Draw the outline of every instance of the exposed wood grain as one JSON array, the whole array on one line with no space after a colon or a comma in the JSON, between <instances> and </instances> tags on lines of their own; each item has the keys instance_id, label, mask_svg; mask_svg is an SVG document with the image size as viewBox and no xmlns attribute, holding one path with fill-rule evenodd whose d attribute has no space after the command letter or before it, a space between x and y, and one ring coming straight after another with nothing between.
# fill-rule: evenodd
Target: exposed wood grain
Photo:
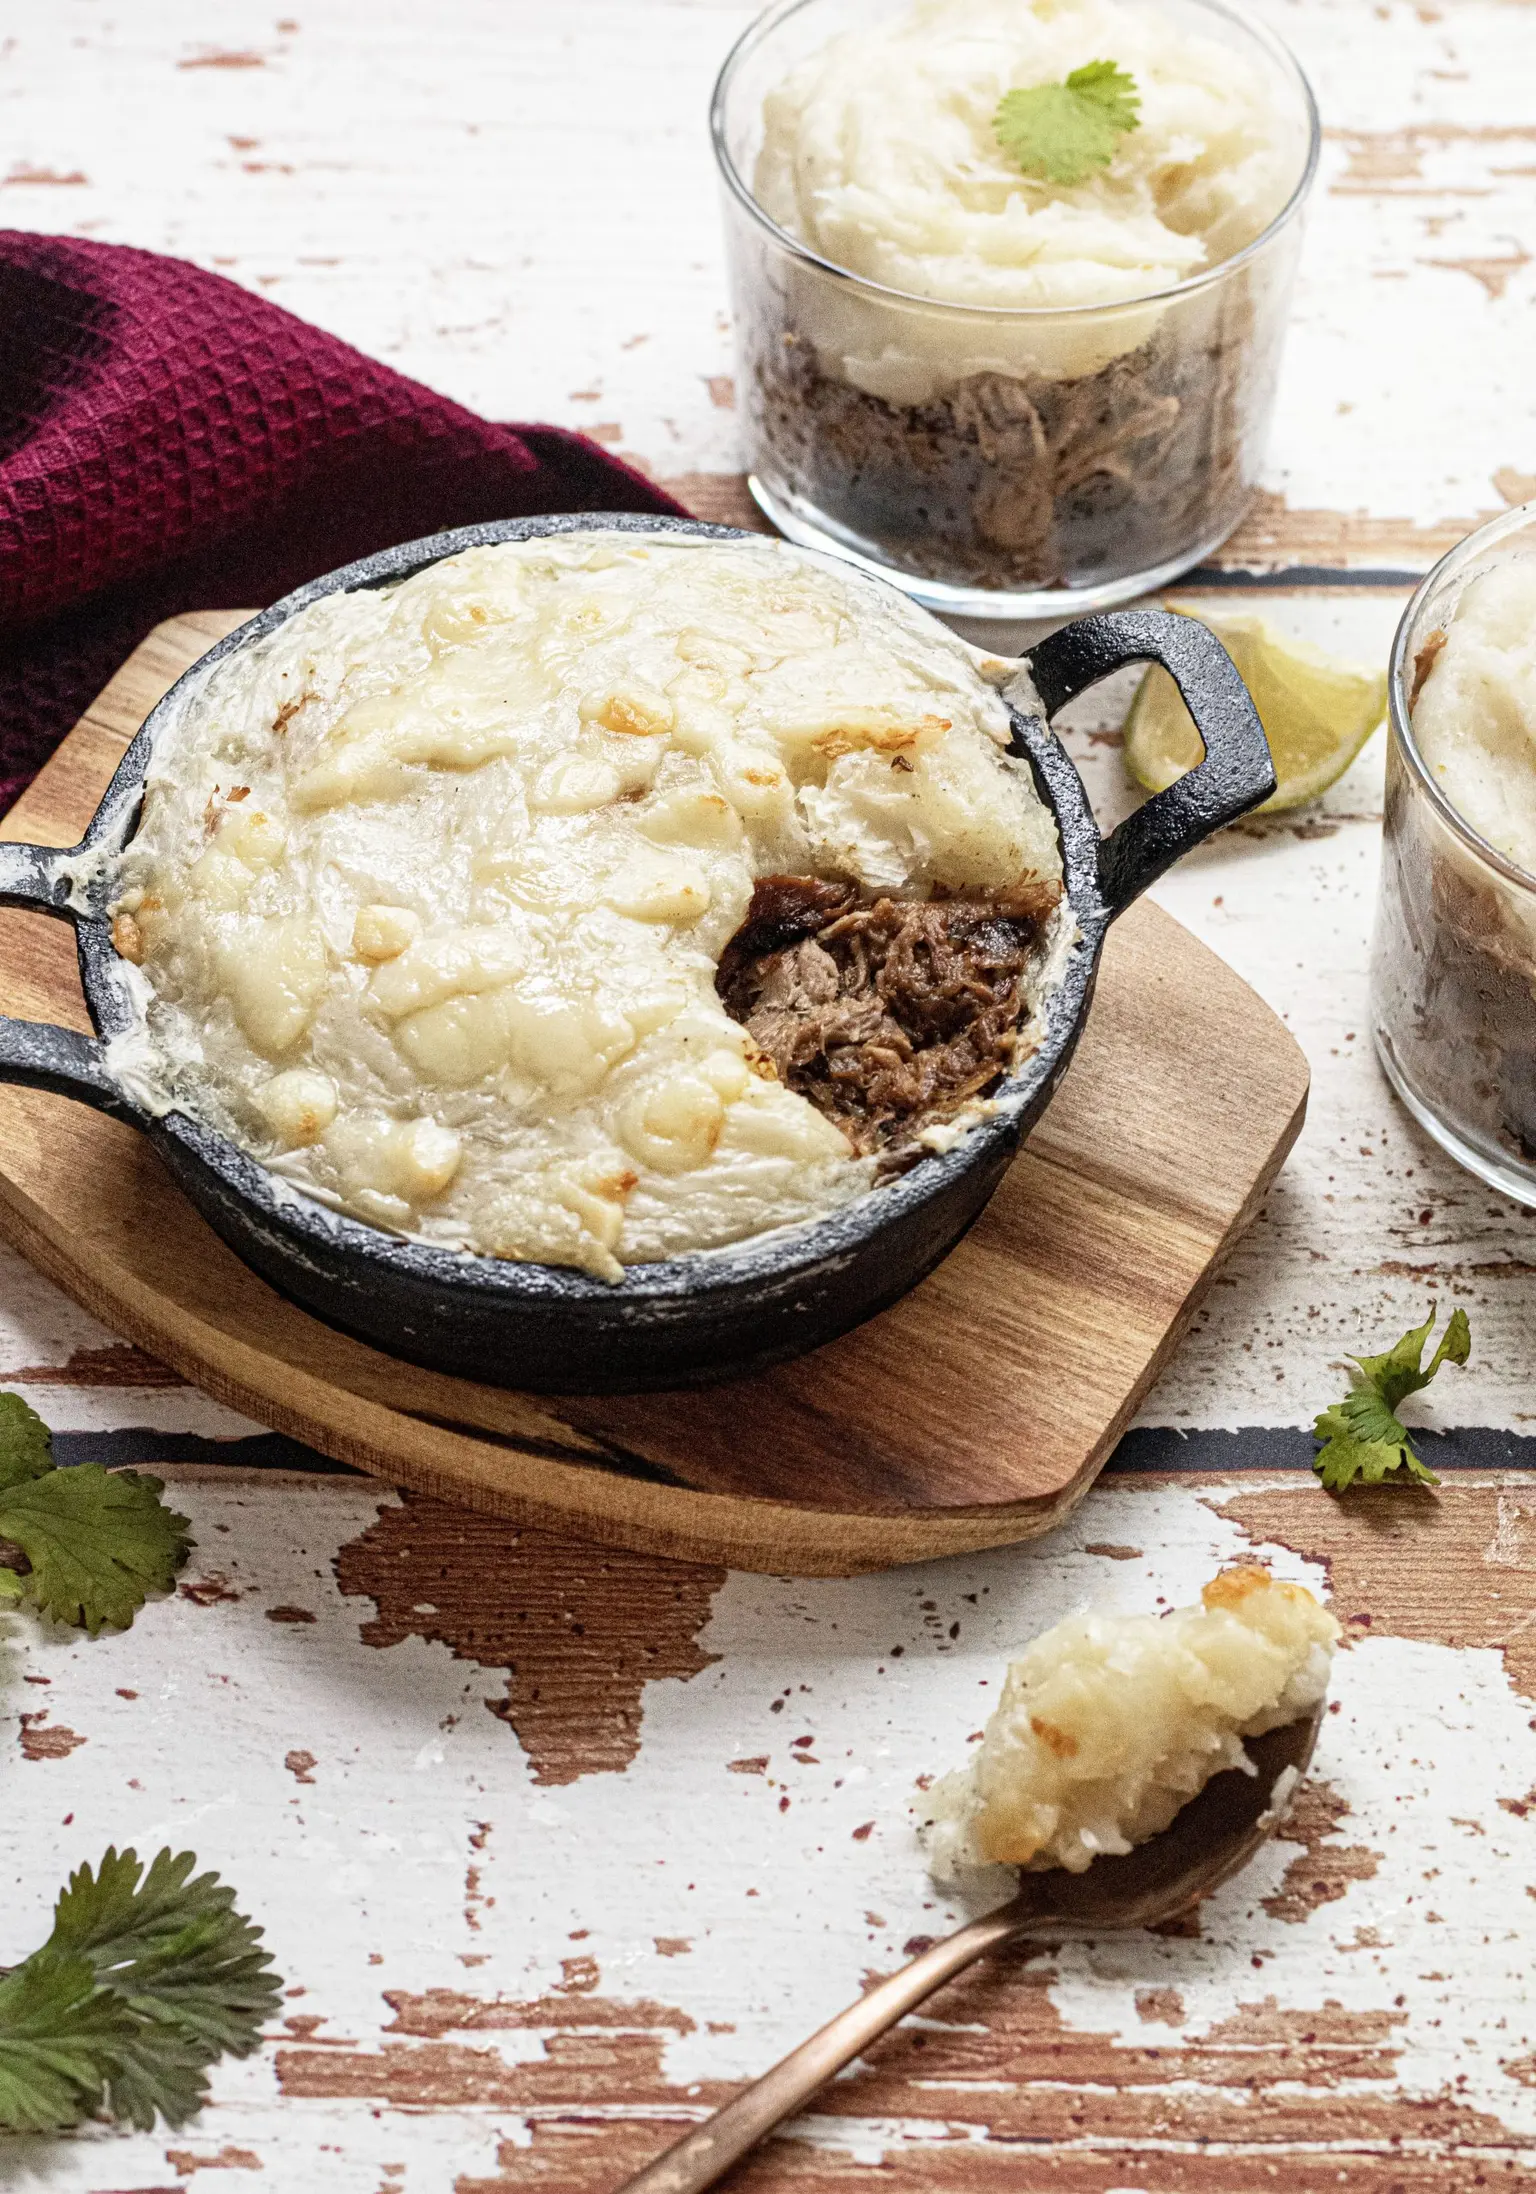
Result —
<instances>
[{"instance_id":1,"label":"exposed wood grain","mask_svg":"<svg viewBox=\"0 0 1536 2194\"><path fill-rule=\"evenodd\" d=\"M63 1364L26 1365L10 1370L4 1375L8 1384L103 1389L116 1392L179 1387L184 1384L177 1374L127 1343L115 1343L98 1349L76 1349Z\"/></svg>"},{"instance_id":2,"label":"exposed wood grain","mask_svg":"<svg viewBox=\"0 0 1536 2194\"><path fill-rule=\"evenodd\" d=\"M1364 1846L1343 1844L1334 1841L1350 1810L1347 1801L1325 1781L1313 1779L1304 1783L1294 1800L1284 1826L1283 1843L1302 1843L1302 1853L1290 1861L1277 1889L1262 1899L1263 1910L1272 1917L1293 1924L1302 1924L1320 1906L1344 1898L1351 1882L1372 1880L1380 1868L1380 1854Z\"/></svg>"},{"instance_id":3,"label":"exposed wood grain","mask_svg":"<svg viewBox=\"0 0 1536 2194\"><path fill-rule=\"evenodd\" d=\"M776 2139L742 2170L743 2186L843 2184L850 2173L836 2150L857 2149L864 2126L902 2126L904 2141L882 2158L882 2184L947 2187L943 2144L961 2140L965 2166L956 2186L1220 2189L1309 2183L1284 2176L1286 2152L1303 2146L1328 2183L1382 2193L1414 2183L1377 2170L1404 2143L1449 2169L1490 2173L1484 2183L1524 2184L1525 2143L1494 2117L1448 2094L1412 2103L1392 2092L1405 2016L1399 2010L1350 2010L1336 2000L1288 2010L1259 1993L1197 2038L1125 2040L1067 2024L1052 1998L1049 1961L1005 1955L933 1997L921 2018L885 2038L821 2100L814 2152ZM423 2036L415 2044L386 2040L379 2049L283 2049L277 2067L284 2094L309 2100L377 2101L408 2108L488 2105L526 2115L533 2142L505 2151L495 2178L460 2181L460 2194L547 2187L554 2194L601 2194L733 2091L720 2081L677 2083L664 2073L663 2042L680 2015L662 2004L584 1997L528 2005L443 1996L400 2007L393 2033ZM493 2030L543 2032L542 2053L509 2060L482 2039ZM1204 2175L1197 2153L1220 2149L1224 2175ZM1097 2177L1072 2175L1091 2158ZM1233 2177L1234 2151L1248 2169Z\"/></svg>"},{"instance_id":4,"label":"exposed wood grain","mask_svg":"<svg viewBox=\"0 0 1536 2194\"><path fill-rule=\"evenodd\" d=\"M858 1332L764 1376L696 1394L539 1400L415 1370L321 1326L250 1274L195 1216L134 1132L60 1099L7 1090L0 1099L0 1231L87 1307L216 1398L368 1471L535 1525L574 1523L608 1542L759 1567L838 1573L1028 1536L1049 1527L1083 1495L1251 1214L1301 1125L1309 1073L1295 1041L1247 987L1167 916L1144 904L1122 920L1110 940L1088 1029L1064 1086L981 1222L921 1289ZM5 823L8 834L67 844L76 836L146 701L207 638L207 621L185 620L156 634L144 660L119 676ZM84 1023L69 938L57 922L6 917L3 1003L20 1016ZM1201 1119L1201 1163L1188 1165L1188 1122Z\"/></svg>"},{"instance_id":5,"label":"exposed wood grain","mask_svg":"<svg viewBox=\"0 0 1536 2194\"><path fill-rule=\"evenodd\" d=\"M1319 1500L1312 1485L1242 1494L1224 1504L1223 1513L1240 1525L1255 1545L1282 1544L1325 1566L1337 1612L1355 1634L1388 1635L1500 1651L1512 1687L1536 1707L1536 1488L1521 1474L1502 1482L1484 1477L1448 1480L1437 1490L1386 1485Z\"/></svg>"},{"instance_id":6,"label":"exposed wood grain","mask_svg":"<svg viewBox=\"0 0 1536 2194\"><path fill-rule=\"evenodd\" d=\"M915 2187L950 2194L1105 2194L1105 2153L1087 2142L1076 2152L1044 2145L1024 2156L1002 2144L969 2142L959 2133L947 2137L963 2145L896 2154L885 2167L880 2184L906 2194ZM492 2176L462 2176L455 2194L510 2194L515 2188L548 2187L552 2194L586 2194L619 2185L649 2157L650 2146L628 2126L600 2127L578 2124L539 2129L527 2153L511 2141L503 2145L503 2170ZM1216 2156L1164 2155L1143 2159L1112 2151L1110 2162L1136 2175L1120 2182L1138 2194L1316 2194L1317 2155L1246 2155L1227 2150ZM743 2166L732 2183L746 2194L795 2189L797 2194L851 2194L869 2184L869 2167L858 2158L817 2144L780 2142L767 2157ZM1421 2194L1450 2185L1445 2160L1416 2157L1393 2160L1328 2153L1326 2186L1346 2194ZM1493 2186L1518 2184L1508 2177L1491 2176L1480 2183Z\"/></svg>"},{"instance_id":7,"label":"exposed wood grain","mask_svg":"<svg viewBox=\"0 0 1536 2194\"><path fill-rule=\"evenodd\" d=\"M412 1635L441 1641L463 1659L508 1669L507 1694L492 1709L513 1728L540 1784L561 1785L586 1774L622 1771L638 1751L641 1694L648 1681L695 1675L713 1660L695 1643L725 1570L608 1550L512 1525L440 1503L414 1499L382 1513L376 1526L344 1549L336 1567L342 1591L374 1599L378 1615L360 1631L365 1643L387 1648Z\"/></svg>"},{"instance_id":8,"label":"exposed wood grain","mask_svg":"<svg viewBox=\"0 0 1536 2194\"><path fill-rule=\"evenodd\" d=\"M1282 494L1257 493L1238 528L1209 561L1215 569L1264 571L1300 567L1345 570L1354 566L1424 571L1500 506L1427 522L1354 510L1292 508Z\"/></svg>"},{"instance_id":9,"label":"exposed wood grain","mask_svg":"<svg viewBox=\"0 0 1536 2194\"><path fill-rule=\"evenodd\" d=\"M1375 2126L1362 2127L1357 2138L1327 2143L1222 2144L1214 2153L1104 2140L1094 2134L1091 2109L1082 2111L1074 2142L1039 2134L979 2139L968 2124L916 2128L918 2139L881 2159L879 2186L890 2194L1146 2194L1322 2194L1444 2194L1447 2189L1527 2189L1531 2152L1516 2141L1451 2143L1436 2139L1437 2126L1424 2115L1405 2114L1394 2134L1382 2138ZM463 2175L454 2194L522 2194L530 2188L554 2194L607 2194L666 2144L632 2124L592 2124L577 2110L564 2121L536 2127L530 2145L506 2142L494 2177ZM734 2194L865 2194L871 2166L859 2155L820 2140L777 2141L733 2175ZM1426 2146L1403 2152L1410 2139Z\"/></svg>"},{"instance_id":10,"label":"exposed wood grain","mask_svg":"<svg viewBox=\"0 0 1536 2194\"><path fill-rule=\"evenodd\" d=\"M88 1740L65 1725L50 1723L49 1709L41 1709L19 1715L19 1741L22 1759L34 1762L66 1759Z\"/></svg>"}]
</instances>

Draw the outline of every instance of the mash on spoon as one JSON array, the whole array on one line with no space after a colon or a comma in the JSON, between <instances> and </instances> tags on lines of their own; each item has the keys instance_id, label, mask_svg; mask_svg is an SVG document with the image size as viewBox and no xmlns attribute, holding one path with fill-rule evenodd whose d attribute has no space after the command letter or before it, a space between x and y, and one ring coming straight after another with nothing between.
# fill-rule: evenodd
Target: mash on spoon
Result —
<instances>
[{"instance_id":1,"label":"mash on spoon","mask_svg":"<svg viewBox=\"0 0 1536 2194\"><path fill-rule=\"evenodd\" d=\"M990 1863L1083 1872L1099 1855L1122 1854L1163 1829L1212 1776L1226 1769L1251 1767L1241 1740L1293 1722L1314 1709L1326 1691L1339 1625L1305 1588L1275 1579L1259 1564L1224 1570L1204 1587L1201 1604L1159 1616L1074 1614L1036 1638L1009 1668L1003 1694L970 1765L939 1780L924 1799L922 1833L932 1873L943 1882Z\"/></svg>"}]
</instances>

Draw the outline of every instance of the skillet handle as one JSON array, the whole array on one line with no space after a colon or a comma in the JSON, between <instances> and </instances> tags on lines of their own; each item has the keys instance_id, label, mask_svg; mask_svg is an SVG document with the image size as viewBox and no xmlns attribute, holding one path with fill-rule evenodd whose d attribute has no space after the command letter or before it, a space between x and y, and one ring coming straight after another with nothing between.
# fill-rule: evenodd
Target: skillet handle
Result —
<instances>
[{"instance_id":1,"label":"skillet handle","mask_svg":"<svg viewBox=\"0 0 1536 2194\"><path fill-rule=\"evenodd\" d=\"M0 1083L72 1097L121 1120L142 1124L142 1116L106 1069L104 1047L98 1040L55 1024L0 1017Z\"/></svg>"},{"instance_id":2,"label":"skillet handle","mask_svg":"<svg viewBox=\"0 0 1536 2194\"><path fill-rule=\"evenodd\" d=\"M71 921L74 913L68 902L72 882L64 867L79 848L60 849L0 840L0 905L46 912Z\"/></svg>"},{"instance_id":3,"label":"skillet handle","mask_svg":"<svg viewBox=\"0 0 1536 2194\"><path fill-rule=\"evenodd\" d=\"M1028 668L1048 718L1072 698L1112 672L1133 662L1157 662L1175 679L1206 749L1200 763L1129 816L1100 844L1099 889L1112 920L1185 853L1268 797L1277 783L1263 729L1243 681L1218 638L1197 619L1162 610L1134 610L1081 619L1057 631L1028 654Z\"/></svg>"},{"instance_id":4,"label":"skillet handle","mask_svg":"<svg viewBox=\"0 0 1536 2194\"><path fill-rule=\"evenodd\" d=\"M53 1024L0 1017L0 1082L75 1098L115 1117L133 1121L139 1116L105 1066L105 1049L96 1038ZM68 903L72 882L64 867L73 849L58 849L0 840L0 906L42 911L71 922L75 913Z\"/></svg>"}]
</instances>

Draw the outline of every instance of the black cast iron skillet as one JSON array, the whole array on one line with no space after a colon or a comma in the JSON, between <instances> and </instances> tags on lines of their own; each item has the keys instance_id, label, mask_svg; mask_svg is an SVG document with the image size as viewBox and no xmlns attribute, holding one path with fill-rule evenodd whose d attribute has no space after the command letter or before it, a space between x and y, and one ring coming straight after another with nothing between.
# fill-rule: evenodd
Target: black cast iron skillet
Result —
<instances>
[{"instance_id":1,"label":"black cast iron skillet","mask_svg":"<svg viewBox=\"0 0 1536 2194\"><path fill-rule=\"evenodd\" d=\"M715 1251L630 1267L616 1286L564 1267L499 1261L402 1240L297 1195L224 1137L180 1110L156 1117L135 1102L106 1067L103 1043L58 1026L0 1018L0 1080L79 1099L145 1132L181 1189L224 1240L269 1283L320 1317L391 1353L437 1369L525 1389L597 1393L697 1384L749 1372L822 1344L899 1298L945 1255L977 1217L1065 1071L1089 1007L1107 926L1177 858L1267 796L1276 784L1266 742L1246 690L1224 649L1200 623L1158 611L1129 611L1081 620L1034 648L1027 663L1045 715L1124 664L1157 660L1175 677L1205 742L1201 764L1101 839L1076 770L1040 717L1013 710L1014 739L1059 827L1067 891L1081 938L1045 1011L1041 1044L997 1093L999 1111L956 1145L823 1219ZM733 529L665 517L583 514L480 524L384 551L308 584L223 639L171 689L129 747L79 848L67 851L0 843L0 905L40 909L75 923L83 991L96 1031L109 1039L133 1024L105 907L109 887L75 871L82 854L116 851L133 835L156 733L211 666L263 638L313 601L339 591L393 585L441 558L483 545L590 529L754 539Z\"/></svg>"}]
</instances>

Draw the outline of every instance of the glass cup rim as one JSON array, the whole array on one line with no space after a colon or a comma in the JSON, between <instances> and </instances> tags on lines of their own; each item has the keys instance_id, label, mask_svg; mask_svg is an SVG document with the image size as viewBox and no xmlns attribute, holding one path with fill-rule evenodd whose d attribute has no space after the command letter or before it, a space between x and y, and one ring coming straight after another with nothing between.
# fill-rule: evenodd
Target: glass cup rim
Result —
<instances>
[{"instance_id":1,"label":"glass cup rim","mask_svg":"<svg viewBox=\"0 0 1536 2194\"><path fill-rule=\"evenodd\" d=\"M724 184L747 213L795 258L847 284L899 305L923 307L983 323L1082 320L1169 302L1212 287L1253 258L1297 217L1310 192L1320 159L1321 119L1310 81L1287 43L1275 31L1224 0L1188 0L1190 4L1225 19L1267 52L1300 95L1307 128L1307 152L1300 175L1287 200L1261 232L1232 256L1164 288L1108 303L1067 306L995 306L933 298L877 282L819 254L774 221L758 201L737 168L726 143L726 109L736 76L749 55L786 20L821 0L775 0L737 37L721 65L711 96L709 120L712 145Z\"/></svg>"},{"instance_id":2,"label":"glass cup rim","mask_svg":"<svg viewBox=\"0 0 1536 2194\"><path fill-rule=\"evenodd\" d=\"M1524 531L1536 531L1536 500L1516 506L1483 522L1450 549L1426 573L1403 611L1394 637L1388 670L1388 712L1391 734L1410 769L1445 824L1482 863L1528 893L1536 894L1536 874L1520 866L1480 835L1456 807L1430 771L1412 729L1408 648L1420 615L1443 589L1475 564L1491 548Z\"/></svg>"}]
</instances>

